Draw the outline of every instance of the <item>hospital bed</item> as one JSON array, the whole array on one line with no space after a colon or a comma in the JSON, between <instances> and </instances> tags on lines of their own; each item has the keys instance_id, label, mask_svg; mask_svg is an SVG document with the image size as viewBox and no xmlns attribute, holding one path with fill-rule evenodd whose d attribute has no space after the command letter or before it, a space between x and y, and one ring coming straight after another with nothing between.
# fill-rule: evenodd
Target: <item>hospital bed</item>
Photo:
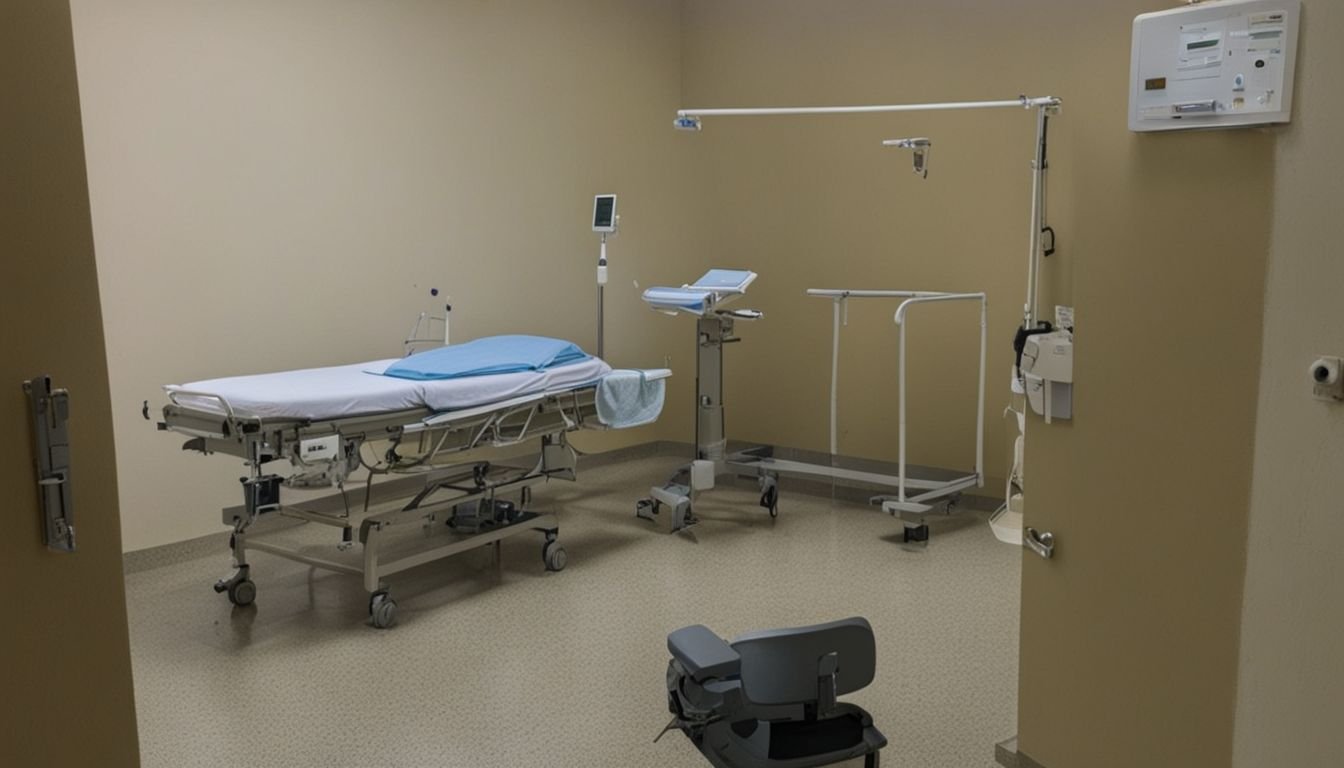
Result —
<instances>
[{"instance_id":1,"label":"hospital bed","mask_svg":"<svg viewBox=\"0 0 1344 768\"><path fill-rule=\"evenodd\" d=\"M694 283L675 288L657 287L646 289L642 298L653 310L672 315L689 314L697 319L697 409L695 461L679 469L664 486L651 488L650 496L637 502L636 515L654 521L664 507L670 509L673 532L697 523L693 508L697 493L714 488L716 476L727 474L756 477L761 490L760 506L766 508L772 518L778 515L778 479L783 475L825 479L833 482L890 489L892 493L873 496L870 501L903 522L903 541L921 543L928 541L927 514L937 510L949 512L965 489L983 486L984 414L987 302L984 292L960 293L851 289L809 289L806 295L833 301L830 409L830 454L838 457L839 351L842 325L846 325L849 300L899 299L893 318L897 331L898 461L896 475L776 458L768 445L729 453L724 425L723 378L723 347L740 339L734 335L735 321L761 319L760 311L724 308L744 295L758 275L748 270L712 269ZM909 313L917 307L948 302L978 305L979 361L974 465L970 471L953 471L950 478L937 479L912 475L907 459L906 339Z\"/></svg>"},{"instance_id":2,"label":"hospital bed","mask_svg":"<svg viewBox=\"0 0 1344 768\"><path fill-rule=\"evenodd\" d=\"M233 572L214 586L236 605L248 605L256 598L248 550L267 552L319 568L359 576L369 594L370 622L381 629L394 623L396 607L384 579L400 571L486 545L499 549L500 540L533 531L543 534L542 560L549 571L561 571L567 562L554 513L528 510L532 486L553 479L575 480L578 456L566 438L574 430L638 425L629 420L631 398L643 424L658 417L668 369L615 373L603 360L587 357L542 369L493 371L438 380L422 380L380 374L401 362L393 360L211 380L164 388L168 399L159 428L188 436L184 450L242 458L250 473L241 479L244 503L223 509L222 522L232 529ZM283 533L295 524L327 525L340 533L335 553L314 554L311 547L286 542ZM506 449L539 440L539 454L527 462L476 460L447 465L441 459L464 451ZM327 488L332 492L281 502L281 489ZM607 386L614 380L633 376L642 387ZM289 474L269 472L273 462L288 461ZM359 544L361 558L340 555Z\"/></svg>"}]
</instances>

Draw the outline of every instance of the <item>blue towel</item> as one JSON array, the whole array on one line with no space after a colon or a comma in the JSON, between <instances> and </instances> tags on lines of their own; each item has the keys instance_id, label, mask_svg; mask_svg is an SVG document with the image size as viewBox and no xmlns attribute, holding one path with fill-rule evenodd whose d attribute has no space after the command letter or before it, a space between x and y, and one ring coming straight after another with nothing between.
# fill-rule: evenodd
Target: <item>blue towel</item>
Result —
<instances>
[{"instance_id":1,"label":"blue towel","mask_svg":"<svg viewBox=\"0 0 1344 768\"><path fill-rule=\"evenodd\" d=\"M612 428L628 428L650 423L657 419L664 405L665 391L665 379L648 380L642 371L632 370L614 370L601 380L596 393L596 405L599 421Z\"/></svg>"},{"instance_id":2,"label":"blue towel","mask_svg":"<svg viewBox=\"0 0 1344 768\"><path fill-rule=\"evenodd\" d=\"M590 357L574 344L563 340L528 335L503 335L483 338L413 354L391 365L383 371L383 375L414 380L440 380L514 372L542 370L582 361Z\"/></svg>"}]
</instances>

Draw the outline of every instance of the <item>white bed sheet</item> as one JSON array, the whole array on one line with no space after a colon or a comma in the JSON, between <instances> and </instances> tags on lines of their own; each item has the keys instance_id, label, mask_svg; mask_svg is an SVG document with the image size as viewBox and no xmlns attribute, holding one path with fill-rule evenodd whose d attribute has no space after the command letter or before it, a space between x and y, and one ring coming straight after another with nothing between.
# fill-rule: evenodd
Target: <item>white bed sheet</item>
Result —
<instances>
[{"instance_id":1,"label":"white bed sheet","mask_svg":"<svg viewBox=\"0 0 1344 768\"><path fill-rule=\"evenodd\" d=\"M397 359L391 359L348 365L215 379L164 387L184 407L222 414L226 412L218 400L200 395L213 395L225 399L236 415L269 419L296 419L319 420L420 409L436 412L480 406L525 395L572 388L597 381L612 370L602 359L590 359L541 371L530 371L433 381L418 381L384 376L366 372L384 369Z\"/></svg>"}]
</instances>

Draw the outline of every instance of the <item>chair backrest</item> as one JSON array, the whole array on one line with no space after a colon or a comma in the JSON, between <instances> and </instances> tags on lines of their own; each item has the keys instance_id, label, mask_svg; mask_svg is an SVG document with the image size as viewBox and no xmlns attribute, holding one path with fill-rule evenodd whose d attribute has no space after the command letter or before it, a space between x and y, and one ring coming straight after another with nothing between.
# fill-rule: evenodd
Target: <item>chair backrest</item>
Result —
<instances>
[{"instance_id":1,"label":"chair backrest","mask_svg":"<svg viewBox=\"0 0 1344 768\"><path fill-rule=\"evenodd\" d=\"M731 644L741 657L741 677L743 692L748 700L757 704L774 705L813 701L818 697L818 677L825 657L834 654L837 665L835 695L841 695L862 689L874 679L876 658L874 633L868 621L860 616L833 622L803 627L750 632L735 638Z\"/></svg>"}]
</instances>

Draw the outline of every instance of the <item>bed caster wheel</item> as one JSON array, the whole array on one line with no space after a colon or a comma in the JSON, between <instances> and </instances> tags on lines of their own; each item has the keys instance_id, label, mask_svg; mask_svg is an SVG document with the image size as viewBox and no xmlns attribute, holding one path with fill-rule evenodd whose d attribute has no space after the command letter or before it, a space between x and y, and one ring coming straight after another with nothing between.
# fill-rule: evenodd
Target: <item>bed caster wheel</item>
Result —
<instances>
[{"instance_id":1,"label":"bed caster wheel","mask_svg":"<svg viewBox=\"0 0 1344 768\"><path fill-rule=\"evenodd\" d=\"M674 508L672 523L672 532L675 533L692 527L701 521L694 513L692 506L688 500L684 500Z\"/></svg>"},{"instance_id":2,"label":"bed caster wheel","mask_svg":"<svg viewBox=\"0 0 1344 768\"><path fill-rule=\"evenodd\" d=\"M380 591L373 594L370 599L369 611L371 624L375 627L381 629L389 628L395 623L397 603L391 599L386 591Z\"/></svg>"},{"instance_id":3,"label":"bed caster wheel","mask_svg":"<svg viewBox=\"0 0 1344 768\"><path fill-rule=\"evenodd\" d=\"M227 592L229 600L234 606L245 607L253 604L256 596L256 585L249 579L244 578L236 581L229 586Z\"/></svg>"},{"instance_id":4,"label":"bed caster wheel","mask_svg":"<svg viewBox=\"0 0 1344 768\"><path fill-rule=\"evenodd\" d=\"M564 548L557 541L552 540L547 542L543 547L542 557L547 570L557 572L563 570L567 562L567 554Z\"/></svg>"},{"instance_id":5,"label":"bed caster wheel","mask_svg":"<svg viewBox=\"0 0 1344 768\"><path fill-rule=\"evenodd\" d=\"M646 498L636 502L635 514L639 518L652 521L655 521L660 512L660 504L656 499Z\"/></svg>"},{"instance_id":6,"label":"bed caster wheel","mask_svg":"<svg viewBox=\"0 0 1344 768\"><path fill-rule=\"evenodd\" d=\"M778 515L778 487L773 484L769 484L760 497L759 505L767 509L771 518L776 518Z\"/></svg>"},{"instance_id":7,"label":"bed caster wheel","mask_svg":"<svg viewBox=\"0 0 1344 768\"><path fill-rule=\"evenodd\" d=\"M778 481L776 477L769 475L762 475L759 479L760 486L762 490L759 502L759 506L767 509L771 518L776 518L778 515L778 498L779 494Z\"/></svg>"},{"instance_id":8,"label":"bed caster wheel","mask_svg":"<svg viewBox=\"0 0 1344 768\"><path fill-rule=\"evenodd\" d=\"M929 536L929 528L927 524L921 524L917 526L907 526L904 530L904 543L927 543Z\"/></svg>"}]
</instances>

